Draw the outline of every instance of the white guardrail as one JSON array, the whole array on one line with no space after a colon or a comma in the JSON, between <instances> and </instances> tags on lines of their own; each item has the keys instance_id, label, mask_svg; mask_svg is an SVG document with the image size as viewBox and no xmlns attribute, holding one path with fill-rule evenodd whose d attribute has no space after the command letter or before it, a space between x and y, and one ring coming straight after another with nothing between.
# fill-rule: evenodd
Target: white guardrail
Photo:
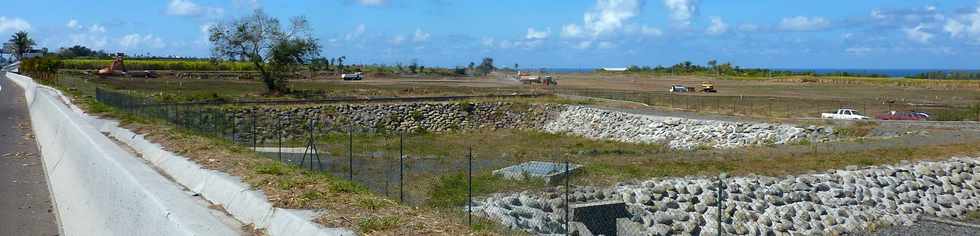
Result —
<instances>
[{"instance_id":1,"label":"white guardrail","mask_svg":"<svg viewBox=\"0 0 980 236\"><path fill-rule=\"evenodd\" d=\"M62 221L64 232L68 235L228 235L222 223L208 217L200 204L193 206L179 199L188 197L187 193L179 189L136 157L127 153L101 133L103 132L140 153L141 157L180 184L211 202L222 206L231 216L245 224L251 224L273 236L288 235L356 235L352 230L341 228L326 228L312 221L315 216L312 211L291 210L274 207L260 191L254 190L236 177L220 172L206 169L192 161L168 151L139 135L118 126L118 122L100 119L86 115L57 90L36 84L28 77L7 73L8 77L25 89L35 133L41 150L59 217Z\"/></svg>"}]
</instances>

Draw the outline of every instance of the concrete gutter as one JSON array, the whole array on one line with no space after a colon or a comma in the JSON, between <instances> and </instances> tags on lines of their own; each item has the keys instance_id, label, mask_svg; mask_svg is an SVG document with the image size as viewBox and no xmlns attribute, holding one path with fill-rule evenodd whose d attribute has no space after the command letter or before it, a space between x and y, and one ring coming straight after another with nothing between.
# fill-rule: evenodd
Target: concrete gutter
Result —
<instances>
[{"instance_id":1,"label":"concrete gutter","mask_svg":"<svg viewBox=\"0 0 980 236\"><path fill-rule=\"evenodd\" d=\"M213 211L142 161L118 146L102 134L88 122L91 118L69 105L62 94L54 89L34 83L30 78L8 72L6 76L24 89L33 128L50 188L58 219L65 235L238 235L241 225L223 220L219 212Z\"/></svg>"},{"instance_id":2,"label":"concrete gutter","mask_svg":"<svg viewBox=\"0 0 980 236\"><path fill-rule=\"evenodd\" d=\"M217 204L221 204L232 216L241 221L250 224L254 224L256 228L265 229L271 236L288 235L356 235L352 230L341 228L326 228L312 221L315 216L315 212L310 211L275 208L261 191L254 190L237 177L220 172L206 169L194 162L186 158L165 150L159 145L146 140L144 136L118 126L118 122L96 119L91 122L109 135L117 139L141 153L144 158L173 178L177 182L189 187L192 192L200 194L205 198Z\"/></svg>"}]
</instances>

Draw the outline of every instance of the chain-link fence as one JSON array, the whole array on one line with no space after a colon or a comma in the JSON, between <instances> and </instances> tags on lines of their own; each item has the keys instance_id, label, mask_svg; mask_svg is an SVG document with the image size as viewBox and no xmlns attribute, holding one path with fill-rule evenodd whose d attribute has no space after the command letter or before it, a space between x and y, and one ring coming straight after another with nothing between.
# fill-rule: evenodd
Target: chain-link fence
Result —
<instances>
[{"instance_id":1,"label":"chain-link fence","mask_svg":"<svg viewBox=\"0 0 980 236\"><path fill-rule=\"evenodd\" d=\"M410 206L433 206L440 209L450 209L466 216L466 223L477 225L494 225L478 213L468 214L480 196L497 192L528 190L572 184L568 177L561 183L550 183L530 178L516 181L493 174L495 170L532 161L567 163L559 147L541 146L542 152L550 154L537 156L512 152L481 144L481 137L474 135L458 135L459 140L448 142L438 134L385 129L360 125L351 121L321 114L303 114L285 115L268 111L261 107L202 103L184 104L159 103L152 99L122 92L95 88L95 99L101 103L137 117L164 120L183 130L204 136L226 140L236 145L250 149L263 156L315 171L321 171L360 184L375 193Z\"/></svg>"}]
</instances>

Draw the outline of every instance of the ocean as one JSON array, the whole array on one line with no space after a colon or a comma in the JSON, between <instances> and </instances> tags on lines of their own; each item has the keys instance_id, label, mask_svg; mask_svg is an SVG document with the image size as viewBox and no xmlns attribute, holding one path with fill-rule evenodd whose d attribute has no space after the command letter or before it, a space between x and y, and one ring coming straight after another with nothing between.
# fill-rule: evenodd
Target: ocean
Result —
<instances>
[{"instance_id":1,"label":"ocean","mask_svg":"<svg viewBox=\"0 0 980 236\"><path fill-rule=\"evenodd\" d=\"M870 75L874 74L879 75L886 75L890 77L903 77L912 76L928 72L942 71L947 73L958 72L963 72L980 73L980 70L940 69L826 69L828 68L817 69L779 68L781 69L772 69L774 70L798 72L813 72L820 75L831 75L845 72L849 74ZM584 73L596 71L596 68L545 68L544 70L548 72L561 73Z\"/></svg>"}]
</instances>

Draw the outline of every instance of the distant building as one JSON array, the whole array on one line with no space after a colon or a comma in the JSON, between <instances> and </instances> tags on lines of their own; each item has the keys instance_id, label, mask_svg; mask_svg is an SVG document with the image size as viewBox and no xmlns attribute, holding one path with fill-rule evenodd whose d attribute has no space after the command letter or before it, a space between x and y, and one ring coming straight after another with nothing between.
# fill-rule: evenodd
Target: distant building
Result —
<instances>
[{"instance_id":1,"label":"distant building","mask_svg":"<svg viewBox=\"0 0 980 236\"><path fill-rule=\"evenodd\" d=\"M602 68L603 71L614 72L625 72L629 69L627 68Z\"/></svg>"}]
</instances>

